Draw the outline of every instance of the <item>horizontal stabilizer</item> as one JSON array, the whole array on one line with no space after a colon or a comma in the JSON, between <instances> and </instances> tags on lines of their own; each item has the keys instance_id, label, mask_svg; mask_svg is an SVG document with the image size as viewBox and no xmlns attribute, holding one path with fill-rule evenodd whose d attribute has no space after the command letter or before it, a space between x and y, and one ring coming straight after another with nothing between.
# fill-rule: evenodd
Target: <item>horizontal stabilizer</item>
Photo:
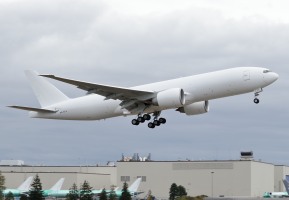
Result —
<instances>
[{"instance_id":1,"label":"horizontal stabilizer","mask_svg":"<svg viewBox=\"0 0 289 200\"><path fill-rule=\"evenodd\" d=\"M17 106L8 106L6 107L10 107L12 108L24 110L29 111L39 112L42 113L40 112L45 113L54 113L58 111L53 110L38 108L31 107Z\"/></svg>"}]
</instances>

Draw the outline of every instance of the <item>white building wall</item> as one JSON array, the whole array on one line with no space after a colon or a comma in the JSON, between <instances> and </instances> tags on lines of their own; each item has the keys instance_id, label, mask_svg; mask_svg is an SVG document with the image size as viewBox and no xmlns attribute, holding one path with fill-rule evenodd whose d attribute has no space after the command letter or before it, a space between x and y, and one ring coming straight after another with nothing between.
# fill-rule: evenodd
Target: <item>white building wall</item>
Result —
<instances>
[{"instance_id":1,"label":"white building wall","mask_svg":"<svg viewBox=\"0 0 289 200\"><path fill-rule=\"evenodd\" d=\"M222 184L226 185L223 187L226 187L230 189L223 195L228 196L250 196L251 192L251 181L250 183L251 177L251 161L234 161L234 170L232 176L229 177L230 181L225 181L227 180L221 181L217 184Z\"/></svg>"},{"instance_id":2,"label":"white building wall","mask_svg":"<svg viewBox=\"0 0 289 200\"><path fill-rule=\"evenodd\" d=\"M44 189L48 189L61 178L66 178L62 189L69 189L74 182L79 186L85 180L89 181L92 187L96 189L105 188L109 189L111 185L117 185L121 190L123 183L120 176L130 176L129 186L139 176L144 176L146 181L142 182L139 189L145 193L139 197L144 197L150 189L158 199L167 199L169 195L169 190L172 183L184 186L190 196L204 195L217 197L223 195L228 197L233 196L262 196L264 192L279 191L285 191L281 180L287 175L289 175L289 167L285 166L275 166L271 164L253 161L238 161L212 161L168 162L118 162L116 167L78 166L71 167L67 166L42 167L36 166L0 166L0 170L6 178L6 186L9 188L16 188L29 176L38 173L41 179Z\"/></svg>"},{"instance_id":3,"label":"white building wall","mask_svg":"<svg viewBox=\"0 0 289 200\"><path fill-rule=\"evenodd\" d=\"M286 192L286 190L282 181L284 178L285 180L286 175L289 175L289 168L288 166L284 166L279 165L275 166L274 170L274 174L275 178L274 182L275 188L274 186L274 191L279 192Z\"/></svg>"},{"instance_id":4,"label":"white building wall","mask_svg":"<svg viewBox=\"0 0 289 200\"><path fill-rule=\"evenodd\" d=\"M7 166L1 166L0 170L6 179L5 184L7 188L17 188L27 177L32 176L39 175L43 188L44 189L49 189L61 178L65 178L65 180L62 189L69 189L75 182L79 187L86 179L94 189L110 188L112 184L116 185L116 167L92 167L88 166L84 167L65 167L61 166L55 167L21 166L22 167L16 166L11 167Z\"/></svg>"},{"instance_id":5,"label":"white building wall","mask_svg":"<svg viewBox=\"0 0 289 200\"><path fill-rule=\"evenodd\" d=\"M130 181L126 182L130 185L138 176L146 176L146 182L142 182L138 191L142 191L146 192L139 197L145 196L150 189L153 195L160 199L163 198L167 198L170 185L174 180L170 173L171 173L171 164L164 162L117 162L117 186L122 187L123 183L121 180L121 176L130 176Z\"/></svg>"},{"instance_id":6,"label":"white building wall","mask_svg":"<svg viewBox=\"0 0 289 200\"><path fill-rule=\"evenodd\" d=\"M214 162L117 162L118 185L123 184L120 180L121 176L130 176L131 178L130 184L137 176L146 176L146 182L141 183L141 190L146 191L151 190L157 198L168 198L169 194L169 189L172 183L176 183L178 185L182 185L187 189L188 195L193 196L201 195L214 196L218 196L222 195L229 196L251 196L251 166L250 161L241 162L237 161L216 161Z\"/></svg>"},{"instance_id":7,"label":"white building wall","mask_svg":"<svg viewBox=\"0 0 289 200\"><path fill-rule=\"evenodd\" d=\"M265 163L257 162L251 162L251 189L252 189L250 197L251 196L258 197L262 197L265 192L270 192L274 191L274 165Z\"/></svg>"}]
</instances>

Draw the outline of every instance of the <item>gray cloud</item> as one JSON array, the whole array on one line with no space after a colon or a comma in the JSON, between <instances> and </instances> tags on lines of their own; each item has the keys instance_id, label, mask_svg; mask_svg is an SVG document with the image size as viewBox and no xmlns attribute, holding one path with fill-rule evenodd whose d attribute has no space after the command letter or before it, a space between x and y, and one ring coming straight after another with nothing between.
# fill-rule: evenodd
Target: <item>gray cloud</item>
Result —
<instances>
[{"instance_id":1,"label":"gray cloud","mask_svg":"<svg viewBox=\"0 0 289 200\"><path fill-rule=\"evenodd\" d=\"M170 2L139 1L140 5L128 0L121 6L115 1L29 1L0 2L0 58L2 71L0 77L1 106L0 111L1 129L1 159L22 159L29 163L38 164L69 164L94 163L120 159L121 153L130 154L137 152L144 154L152 153L154 159L163 160L188 159L238 159L240 150L254 150L257 159L284 164L289 164L284 158L288 150L288 124L286 120L288 116L288 78L289 27L288 14L281 8L286 6L286 1L280 1L280 7L273 6L270 12L266 12L272 1L250 5L255 9L241 10L249 4L239 0L240 10L226 0L221 6L209 1L183 1L183 5ZM173 111L165 111L164 114L168 120L168 124L151 131L145 126L134 127L129 124L132 117L111 119L103 121L88 122L61 121L28 119L27 113L6 108L9 104L39 106L23 74L23 69L33 69L43 73L51 73L81 80L121 86L131 86L236 66L261 66L268 67L280 74L280 80L265 90L261 95L261 104L257 106L252 103L253 94L234 97L211 101L211 113L193 117L188 117ZM85 93L71 86L51 81L65 93L73 97L80 96Z\"/></svg>"}]
</instances>

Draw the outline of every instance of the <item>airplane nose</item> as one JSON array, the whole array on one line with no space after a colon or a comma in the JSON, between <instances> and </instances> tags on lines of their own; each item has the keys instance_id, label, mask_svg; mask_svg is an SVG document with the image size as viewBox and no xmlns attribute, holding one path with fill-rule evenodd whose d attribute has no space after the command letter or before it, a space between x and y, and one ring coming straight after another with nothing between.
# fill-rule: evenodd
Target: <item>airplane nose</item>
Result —
<instances>
[{"instance_id":1,"label":"airplane nose","mask_svg":"<svg viewBox=\"0 0 289 200\"><path fill-rule=\"evenodd\" d=\"M278 74L273 72L271 75L272 82L276 82L274 81L278 80L279 76Z\"/></svg>"},{"instance_id":2,"label":"airplane nose","mask_svg":"<svg viewBox=\"0 0 289 200\"><path fill-rule=\"evenodd\" d=\"M278 81L279 75L278 74L274 72L269 72L271 73L268 73L265 79L265 83L266 81L269 85L270 84L276 81L277 79Z\"/></svg>"}]
</instances>

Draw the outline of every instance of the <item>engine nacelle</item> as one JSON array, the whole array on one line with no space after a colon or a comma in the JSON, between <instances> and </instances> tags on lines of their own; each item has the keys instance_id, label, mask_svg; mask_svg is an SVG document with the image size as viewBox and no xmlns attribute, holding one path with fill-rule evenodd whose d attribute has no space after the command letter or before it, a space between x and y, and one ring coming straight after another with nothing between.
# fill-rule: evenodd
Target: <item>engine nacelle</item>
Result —
<instances>
[{"instance_id":1,"label":"engine nacelle","mask_svg":"<svg viewBox=\"0 0 289 200\"><path fill-rule=\"evenodd\" d=\"M203 102L198 102L187 105L184 106L177 109L177 111L182 112L180 113L185 113L187 115L194 115L203 114L209 112L209 102L207 101L201 101Z\"/></svg>"},{"instance_id":2,"label":"engine nacelle","mask_svg":"<svg viewBox=\"0 0 289 200\"><path fill-rule=\"evenodd\" d=\"M157 93L157 95L152 101L154 105L159 106L164 109L175 108L183 106L185 103L185 97L183 89L177 88L173 88L171 89L165 90Z\"/></svg>"}]
</instances>

